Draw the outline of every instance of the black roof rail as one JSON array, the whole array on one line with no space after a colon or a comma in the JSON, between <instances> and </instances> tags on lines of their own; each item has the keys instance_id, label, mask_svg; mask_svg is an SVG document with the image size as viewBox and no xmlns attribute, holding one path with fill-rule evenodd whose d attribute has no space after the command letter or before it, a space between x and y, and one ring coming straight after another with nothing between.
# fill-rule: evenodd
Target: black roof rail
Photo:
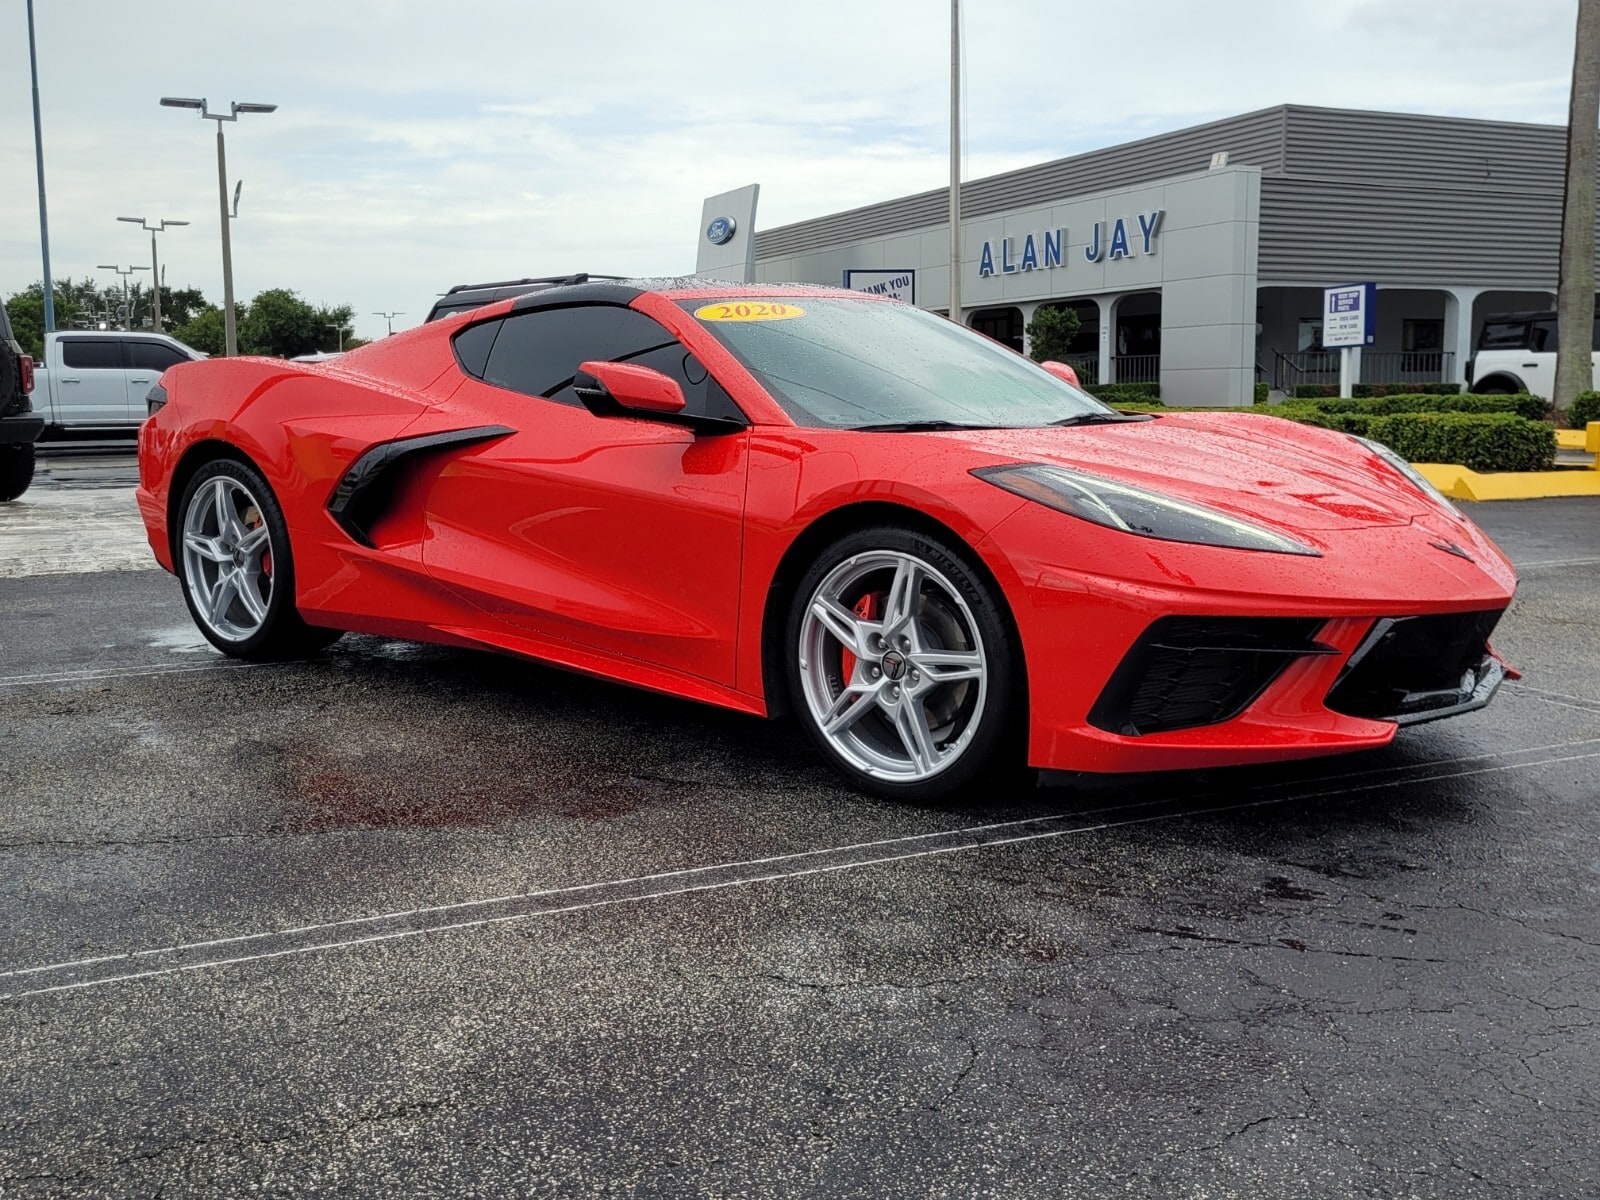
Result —
<instances>
[{"instance_id":1,"label":"black roof rail","mask_svg":"<svg viewBox=\"0 0 1600 1200\"><path fill-rule=\"evenodd\" d=\"M520 279L456 285L450 288L445 295L449 295L464 291L526 285L537 285L541 284L553 286L574 285L596 280L620 280L628 277L586 273L577 273L568 275L524 278Z\"/></svg>"}]
</instances>

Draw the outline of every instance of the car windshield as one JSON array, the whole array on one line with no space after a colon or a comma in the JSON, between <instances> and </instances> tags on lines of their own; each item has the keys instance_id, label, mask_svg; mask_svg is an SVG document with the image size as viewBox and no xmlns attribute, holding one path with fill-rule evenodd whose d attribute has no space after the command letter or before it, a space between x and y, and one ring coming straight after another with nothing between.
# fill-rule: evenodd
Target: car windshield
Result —
<instances>
[{"instance_id":1,"label":"car windshield","mask_svg":"<svg viewBox=\"0 0 1600 1200\"><path fill-rule=\"evenodd\" d=\"M842 298L737 296L722 300L682 302L706 330L735 355L798 425L837 428L1029 428L1117 417L1113 411L1005 346L935 315L904 304Z\"/></svg>"}]
</instances>

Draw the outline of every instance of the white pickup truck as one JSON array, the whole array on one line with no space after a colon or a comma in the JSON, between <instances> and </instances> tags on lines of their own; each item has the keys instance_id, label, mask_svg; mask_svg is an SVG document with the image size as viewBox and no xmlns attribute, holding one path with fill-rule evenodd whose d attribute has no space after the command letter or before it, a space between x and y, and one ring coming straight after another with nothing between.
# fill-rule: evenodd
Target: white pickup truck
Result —
<instances>
[{"instance_id":1,"label":"white pickup truck","mask_svg":"<svg viewBox=\"0 0 1600 1200\"><path fill-rule=\"evenodd\" d=\"M1557 344L1557 314L1549 311L1504 313L1488 316L1479 335L1474 355L1467 365L1467 379L1470 391L1477 393L1530 393L1548 398L1553 394ZM1593 354L1596 376L1600 379L1600 350ZM1600 323L1596 324L1596 343L1600 343Z\"/></svg>"},{"instance_id":2,"label":"white pickup truck","mask_svg":"<svg viewBox=\"0 0 1600 1200\"><path fill-rule=\"evenodd\" d=\"M35 412L45 420L47 432L86 431L132 432L147 417L146 394L168 367L206 356L169 337L155 333L64 330L45 334L43 369L37 370L32 398Z\"/></svg>"}]
</instances>

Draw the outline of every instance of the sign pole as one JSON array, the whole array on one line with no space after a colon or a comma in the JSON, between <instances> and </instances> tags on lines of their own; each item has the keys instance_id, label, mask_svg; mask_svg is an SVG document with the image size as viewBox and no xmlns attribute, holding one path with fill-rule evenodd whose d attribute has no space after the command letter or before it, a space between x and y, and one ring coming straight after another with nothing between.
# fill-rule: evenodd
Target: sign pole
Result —
<instances>
[{"instance_id":1,"label":"sign pole","mask_svg":"<svg viewBox=\"0 0 1600 1200\"><path fill-rule=\"evenodd\" d=\"M1340 371L1339 394L1341 398L1350 398L1352 394L1352 347L1346 346L1340 350Z\"/></svg>"}]
</instances>

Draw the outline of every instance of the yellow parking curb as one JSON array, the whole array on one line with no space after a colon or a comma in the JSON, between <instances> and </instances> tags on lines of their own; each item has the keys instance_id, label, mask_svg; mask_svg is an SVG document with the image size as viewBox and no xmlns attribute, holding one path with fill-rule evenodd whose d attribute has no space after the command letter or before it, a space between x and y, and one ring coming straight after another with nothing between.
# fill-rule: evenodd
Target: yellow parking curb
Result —
<instances>
[{"instance_id":1,"label":"yellow parking curb","mask_svg":"<svg viewBox=\"0 0 1600 1200\"><path fill-rule=\"evenodd\" d=\"M1478 473L1458 464L1412 464L1439 490L1453 499L1478 501L1593 496L1600 497L1600 470L1583 469L1531 472Z\"/></svg>"},{"instance_id":2,"label":"yellow parking curb","mask_svg":"<svg viewBox=\"0 0 1600 1200\"><path fill-rule=\"evenodd\" d=\"M1586 450L1586 430L1557 429L1556 436L1558 449L1563 450L1582 451Z\"/></svg>"}]
</instances>

